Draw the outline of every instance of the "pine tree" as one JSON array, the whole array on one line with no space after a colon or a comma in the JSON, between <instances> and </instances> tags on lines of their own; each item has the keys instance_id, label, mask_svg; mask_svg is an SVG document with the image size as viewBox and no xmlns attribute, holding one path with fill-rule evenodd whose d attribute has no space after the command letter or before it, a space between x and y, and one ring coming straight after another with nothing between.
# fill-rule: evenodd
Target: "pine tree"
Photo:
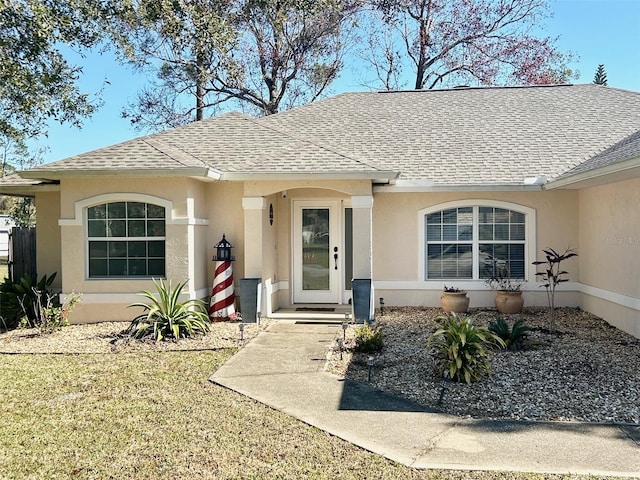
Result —
<instances>
[{"instance_id":1,"label":"pine tree","mask_svg":"<svg viewBox=\"0 0 640 480\"><path fill-rule=\"evenodd\" d=\"M603 64L600 64L597 68L594 78L593 83L596 84L606 86L608 85L607 80L607 75Z\"/></svg>"}]
</instances>

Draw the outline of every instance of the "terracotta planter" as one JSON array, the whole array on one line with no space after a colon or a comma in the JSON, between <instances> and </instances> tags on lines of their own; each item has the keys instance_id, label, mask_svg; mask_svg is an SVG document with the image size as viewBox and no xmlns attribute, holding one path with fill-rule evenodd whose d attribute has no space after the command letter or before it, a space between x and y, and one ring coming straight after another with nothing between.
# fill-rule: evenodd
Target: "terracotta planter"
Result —
<instances>
[{"instance_id":1,"label":"terracotta planter","mask_svg":"<svg viewBox=\"0 0 640 480\"><path fill-rule=\"evenodd\" d=\"M469 304L469 299L466 291L462 291L458 292L443 292L441 298L441 305L444 311L448 313L453 312L460 313L467 312Z\"/></svg>"},{"instance_id":2,"label":"terracotta planter","mask_svg":"<svg viewBox=\"0 0 640 480\"><path fill-rule=\"evenodd\" d=\"M497 291L495 298L495 306L500 313L507 314L511 314L520 313L522 310L524 302L521 291Z\"/></svg>"}]
</instances>

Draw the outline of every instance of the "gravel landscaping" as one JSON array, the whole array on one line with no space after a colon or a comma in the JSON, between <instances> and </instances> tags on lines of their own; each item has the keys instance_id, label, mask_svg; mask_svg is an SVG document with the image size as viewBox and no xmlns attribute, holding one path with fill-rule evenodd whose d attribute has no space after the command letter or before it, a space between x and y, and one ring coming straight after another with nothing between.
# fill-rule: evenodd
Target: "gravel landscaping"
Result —
<instances>
[{"instance_id":1,"label":"gravel landscaping","mask_svg":"<svg viewBox=\"0 0 640 480\"><path fill-rule=\"evenodd\" d=\"M136 352L212 350L241 347L253 338L262 330L268 326L269 321L264 321L259 324L245 324L244 333L240 333L238 323L221 322L213 323L207 335L199 335L178 341L169 340L160 342L149 340L140 341L131 339L122 332L128 326L129 322L107 322L91 324L71 325L53 333L40 335L35 329L18 329L0 334L0 353L66 354L132 353Z\"/></svg>"},{"instance_id":2,"label":"gravel landscaping","mask_svg":"<svg viewBox=\"0 0 640 480\"><path fill-rule=\"evenodd\" d=\"M375 355L371 383L378 388L452 414L481 418L605 422L640 424L640 340L609 325L601 319L579 309L565 308L557 309L557 331L548 331L548 308L527 308L522 314L504 317L511 323L521 317L532 330L528 338L531 348L521 351L497 351L492 360L492 375L472 384L442 382L442 371L436 366L435 351L425 348L429 336L435 329L435 317L443 312L440 308L386 308L383 315L378 314L376 325L383 329L385 345L383 351ZM368 355L349 351L354 346L354 325L347 330L346 349L341 359L336 347L330 357L328 370L353 380L368 382ZM477 325L486 326L496 318L498 312L477 310Z\"/></svg>"}]
</instances>

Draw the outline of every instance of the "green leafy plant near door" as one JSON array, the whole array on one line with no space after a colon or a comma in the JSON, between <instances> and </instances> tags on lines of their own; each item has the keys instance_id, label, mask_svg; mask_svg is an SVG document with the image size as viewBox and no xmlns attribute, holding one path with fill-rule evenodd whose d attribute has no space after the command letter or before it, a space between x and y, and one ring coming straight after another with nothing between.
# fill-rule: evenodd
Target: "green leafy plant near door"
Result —
<instances>
[{"instance_id":1,"label":"green leafy plant near door","mask_svg":"<svg viewBox=\"0 0 640 480\"><path fill-rule=\"evenodd\" d=\"M125 331L129 335L135 338L141 338L152 337L156 342L169 338L178 339L188 337L198 333L206 334L209 330L210 322L205 303L200 300L192 299L179 301L186 282L179 283L174 289L170 281L166 283L162 280L154 281L157 291L157 295L149 291L143 291L139 294L147 299L149 303L139 302L129 305L129 307L141 307L147 312L134 319Z\"/></svg>"},{"instance_id":2,"label":"green leafy plant near door","mask_svg":"<svg viewBox=\"0 0 640 480\"><path fill-rule=\"evenodd\" d=\"M381 351L384 346L384 336L381 327L372 327L367 323L355 329L355 346L354 350L357 352L366 353L372 353Z\"/></svg>"},{"instance_id":3,"label":"green leafy plant near door","mask_svg":"<svg viewBox=\"0 0 640 480\"><path fill-rule=\"evenodd\" d=\"M505 349L504 341L484 327L473 325L474 317L461 315L454 312L436 317L437 329L428 339L427 347L432 345L436 348L438 356L438 362L442 368L443 376L457 382L463 381L467 383L478 380L485 374L490 374L492 347L497 346Z\"/></svg>"}]
</instances>

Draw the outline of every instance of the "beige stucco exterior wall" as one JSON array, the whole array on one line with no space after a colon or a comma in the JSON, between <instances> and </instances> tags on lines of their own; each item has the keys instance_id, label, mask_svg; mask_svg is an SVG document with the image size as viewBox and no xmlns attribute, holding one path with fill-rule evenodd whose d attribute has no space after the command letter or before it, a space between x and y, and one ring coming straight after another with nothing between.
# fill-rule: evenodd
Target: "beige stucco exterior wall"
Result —
<instances>
[{"instance_id":1,"label":"beige stucco exterior wall","mask_svg":"<svg viewBox=\"0 0 640 480\"><path fill-rule=\"evenodd\" d=\"M171 216L167 215L166 242L166 277L174 282L190 279L186 289L189 296L203 298L210 296L215 267L211 259L215 252L213 247L222 237L223 232L234 247L234 278L237 292L240 279L247 275L245 264L246 249L243 198L250 197L263 198L265 207L259 214L261 274L270 294L268 299L272 309L289 304L291 198L350 198L344 192L351 194L370 194L371 184L365 181L314 182L308 181L261 182L205 182L184 178L85 178L62 180L59 211L53 218L60 219L60 262L64 267L61 280L63 293L80 292L84 299L71 318L74 323L130 319L137 313L125 307L138 299L137 292L144 289L155 289L150 279L87 279L86 268L85 208L91 204L130 198L136 195L150 195L149 201L158 198L171 203ZM269 220L269 208L272 204L274 213L273 226Z\"/></svg>"},{"instance_id":2,"label":"beige stucco exterior wall","mask_svg":"<svg viewBox=\"0 0 640 480\"><path fill-rule=\"evenodd\" d=\"M424 227L421 209L456 201L468 201L469 206L485 200L505 202L530 208L535 212L536 222L527 240L535 243L535 256L540 254L541 249L548 246L562 250L568 246L579 248L578 207L578 194L574 191L558 191L486 192L455 192L395 193L379 192L374 194L373 221L373 247L374 283L376 287L376 298L383 297L386 305L411 305L438 306L443 285L442 281L424 281L422 267L419 260L421 248L420 229ZM579 301L576 283L579 277L579 265L577 261L569 261L566 266L572 282L563 286L565 291L558 293L559 305L577 305ZM494 296L482 281L455 282L470 291L471 307L492 306ZM530 265L528 282L524 285L526 305L546 305L546 295L543 288L539 288L534 275L535 268ZM536 258L527 258L528 265Z\"/></svg>"},{"instance_id":3,"label":"beige stucco exterior wall","mask_svg":"<svg viewBox=\"0 0 640 480\"><path fill-rule=\"evenodd\" d=\"M183 178L132 179L128 178L87 178L62 180L61 192L43 192L36 197L38 212L38 270L45 273L62 272L58 279L64 293L80 292L85 298L71 320L77 322L130 319L135 313L125 307L140 298L135 294L142 289L154 289L150 280L90 280L86 278L86 247L84 211L77 209L78 202L86 206L87 200L113 194L122 199L140 194L162 199L172 205L171 219L167 225L167 277L175 282L190 279L188 295L204 298L210 294L215 265L211 258L215 252L213 246L224 234L235 247L234 277L237 289L240 279L245 276L246 235L251 235L250 227L260 229L261 240L258 255L264 286L263 308L268 301L272 310L291 305L291 241L292 201L296 199L340 198L347 206L352 195L371 196L371 185L367 181L209 182ZM541 256L541 249L548 246L561 250L573 246L580 255L565 264L570 280L558 294L559 305L581 306L634 335L640 336L640 283L636 279L640 266L640 210L640 178L614 184L580 190L523 191L517 192L441 192L403 193L380 191L373 193L373 275L376 299L384 297L386 305L438 305L442 281L424 281L420 261L422 218L425 209L459 201L474 205L483 201L504 202L506 208L524 207L535 213L535 224L527 237L536 249L527 262ZM470 293L472 306L491 306L494 296L481 281L461 282ZM537 282L531 266L530 277L523 290L527 305L546 305L546 294ZM247 226L243 200L262 198L264 207L250 215L257 215L258 224ZM273 225L269 217L270 205L273 209Z\"/></svg>"},{"instance_id":4,"label":"beige stucco exterior wall","mask_svg":"<svg viewBox=\"0 0 640 480\"><path fill-rule=\"evenodd\" d=\"M45 275L49 276L57 271L56 277L52 285L53 289L60 289L62 285L61 243L60 228L57 222L60 217L60 192L43 192L37 194L35 198L35 203L37 215L36 218L36 267L39 276Z\"/></svg>"},{"instance_id":5,"label":"beige stucco exterior wall","mask_svg":"<svg viewBox=\"0 0 640 480\"><path fill-rule=\"evenodd\" d=\"M190 297L201 296L204 291L206 267L194 267L195 263L188 261L204 251L205 235L207 219L196 218L196 204L202 203L206 197L206 191L187 178L106 178L65 179L61 183L60 214L62 281L62 289L65 294L75 291L82 294L83 300L71 318L71 322L92 322L130 319L137 313L125 307L131 303L140 299L136 293L144 289L156 289L150 279L88 279L86 269L85 207L92 203L139 198L135 195L148 195L150 203L159 198L163 202L170 202L171 210L167 212L166 242L166 277L175 283L190 279L185 292Z\"/></svg>"},{"instance_id":6,"label":"beige stucco exterior wall","mask_svg":"<svg viewBox=\"0 0 640 480\"><path fill-rule=\"evenodd\" d=\"M206 189L207 194L205 207L209 220L209 224L207 228L207 247L205 260L207 264L207 274L209 293L211 289L215 270L215 263L211 258L217 253L214 247L222 238L223 233L233 246L232 253L236 259L232 264L235 285L238 286L238 281L243 275L244 263L242 253L244 249L244 222L242 204L243 188L241 183L218 182L207 184Z\"/></svg>"},{"instance_id":7,"label":"beige stucco exterior wall","mask_svg":"<svg viewBox=\"0 0 640 480\"><path fill-rule=\"evenodd\" d=\"M603 318L612 324L640 338L640 177L629 180L579 191L580 219L580 281L582 285L582 307Z\"/></svg>"}]
</instances>

